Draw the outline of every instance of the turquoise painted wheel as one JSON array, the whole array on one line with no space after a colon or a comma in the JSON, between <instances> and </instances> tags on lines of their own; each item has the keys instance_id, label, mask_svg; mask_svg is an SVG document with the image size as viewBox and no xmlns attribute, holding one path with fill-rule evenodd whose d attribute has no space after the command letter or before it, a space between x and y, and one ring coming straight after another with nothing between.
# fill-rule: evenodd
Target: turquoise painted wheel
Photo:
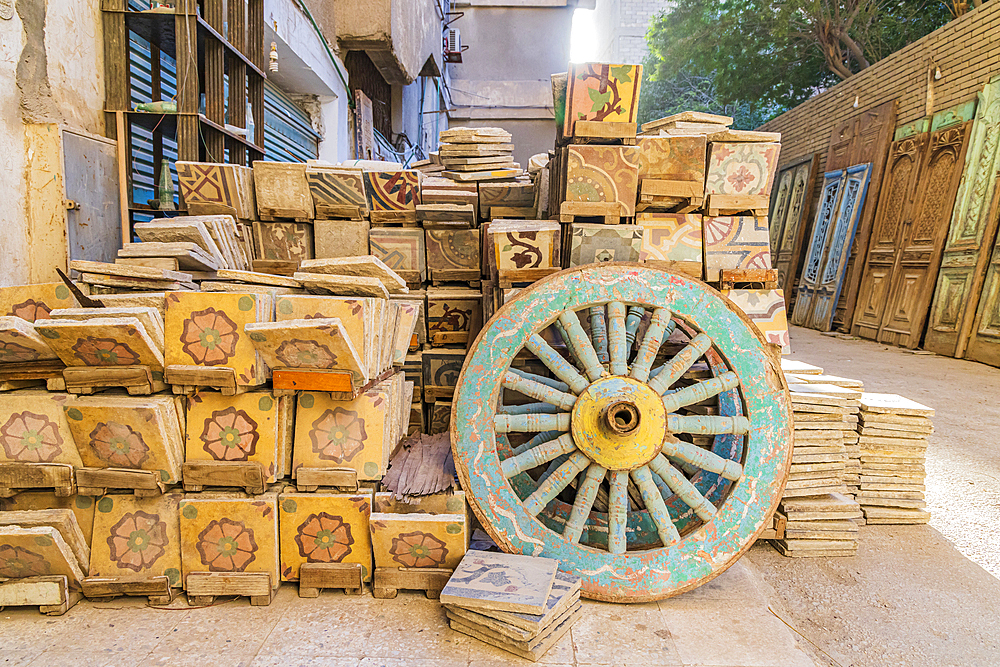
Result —
<instances>
[{"instance_id":1,"label":"turquoise painted wheel","mask_svg":"<svg viewBox=\"0 0 1000 667\"><path fill-rule=\"evenodd\" d=\"M758 331L734 305L706 284L639 264L600 264L566 270L535 283L501 308L482 331L470 351L457 384L452 413L452 444L457 471L479 521L505 551L555 558L583 578L583 596L606 601L635 602L664 598L689 590L717 576L739 558L765 526L781 497L791 459L791 410L787 389L776 357Z\"/></svg>"}]
</instances>

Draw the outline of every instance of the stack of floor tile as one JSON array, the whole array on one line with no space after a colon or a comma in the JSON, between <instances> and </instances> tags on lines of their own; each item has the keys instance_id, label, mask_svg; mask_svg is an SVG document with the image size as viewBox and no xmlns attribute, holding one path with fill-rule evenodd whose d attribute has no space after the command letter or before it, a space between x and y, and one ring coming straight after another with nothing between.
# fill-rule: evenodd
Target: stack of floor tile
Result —
<instances>
[{"instance_id":1,"label":"stack of floor tile","mask_svg":"<svg viewBox=\"0 0 1000 667\"><path fill-rule=\"evenodd\" d=\"M579 577L558 571L559 560L470 550L459 565L441 594L451 628L526 659L536 661L564 635L582 614Z\"/></svg>"},{"instance_id":2,"label":"stack of floor tile","mask_svg":"<svg viewBox=\"0 0 1000 667\"><path fill-rule=\"evenodd\" d=\"M843 477L843 481L849 494L853 495L857 493L860 480L861 468L858 426L858 407L848 406L845 414L840 415L841 420L829 419L833 415L804 412L795 412L796 431L814 428L835 428L841 430L847 456ZM820 384L831 385L856 392L863 392L863 381L819 373L794 373L786 372L785 376L789 385L798 384ZM806 425L823 421L828 422L822 426L812 426Z\"/></svg>"},{"instance_id":3,"label":"stack of floor tile","mask_svg":"<svg viewBox=\"0 0 1000 667\"><path fill-rule=\"evenodd\" d=\"M857 505L847 494L844 481L848 457L843 434L855 426L846 419L850 412L857 409L860 392L830 384L804 382L800 378L809 376L792 376L789 384L794 420L792 463L788 481L779 509L787 518L784 538L776 541L774 546L785 555L795 557L854 555L857 548L857 525L853 520L862 516Z\"/></svg>"},{"instance_id":4,"label":"stack of floor tile","mask_svg":"<svg viewBox=\"0 0 1000 667\"><path fill-rule=\"evenodd\" d=\"M458 127L440 132L440 142L439 156L446 169L441 175L457 181L468 181L491 180L516 177L521 174L520 166L513 161L512 152L511 134L501 128L474 128Z\"/></svg>"},{"instance_id":5,"label":"stack of floor tile","mask_svg":"<svg viewBox=\"0 0 1000 667\"><path fill-rule=\"evenodd\" d=\"M932 420L935 410L898 395L864 393L860 400L860 435L861 467L860 488L857 498L863 509L867 523L915 524L928 522L930 517L924 500L925 458L928 437L933 431Z\"/></svg>"}]
</instances>

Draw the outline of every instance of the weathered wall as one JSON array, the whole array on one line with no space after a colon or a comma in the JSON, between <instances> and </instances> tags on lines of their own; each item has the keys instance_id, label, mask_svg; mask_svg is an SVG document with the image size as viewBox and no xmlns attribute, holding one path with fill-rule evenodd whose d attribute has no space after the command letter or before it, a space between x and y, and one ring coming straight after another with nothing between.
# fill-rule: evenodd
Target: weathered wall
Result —
<instances>
[{"instance_id":1,"label":"weathered wall","mask_svg":"<svg viewBox=\"0 0 1000 667\"><path fill-rule=\"evenodd\" d=\"M973 97L983 84L1000 71L1000 2L989 2L877 63L764 125L760 129L782 133L781 165L814 152L821 152L820 166L825 164L827 147L833 127L864 110L894 99L898 100L897 126L948 108ZM936 68L941 70L941 79L928 78ZM816 196L822 181L818 178ZM853 107L857 96L859 106Z\"/></svg>"},{"instance_id":2,"label":"weathered wall","mask_svg":"<svg viewBox=\"0 0 1000 667\"><path fill-rule=\"evenodd\" d=\"M82 0L73 3L56 0L17 0L14 19L0 22L0 147L0 221L0 286L55 279L54 265L65 265L66 249L65 210L60 207L64 196L62 181L56 174L61 159L59 127L96 135L103 134L103 49L99 0Z\"/></svg>"},{"instance_id":3,"label":"weathered wall","mask_svg":"<svg viewBox=\"0 0 1000 667\"><path fill-rule=\"evenodd\" d=\"M660 12L668 9L671 4L670 0L597 0L594 15L594 24L597 30L598 40L596 61L600 62L623 63L641 63L648 52L645 37L651 19Z\"/></svg>"},{"instance_id":4,"label":"weathered wall","mask_svg":"<svg viewBox=\"0 0 1000 667\"><path fill-rule=\"evenodd\" d=\"M440 71L442 67L440 21L435 0L336 0L337 9L336 36L344 50L365 50L390 84L403 85L409 84L418 76L428 57L433 57Z\"/></svg>"},{"instance_id":5,"label":"weathered wall","mask_svg":"<svg viewBox=\"0 0 1000 667\"><path fill-rule=\"evenodd\" d=\"M555 130L550 75L567 70L574 7L556 6L541 2L524 2L514 6L455 6L466 15L454 24L461 32L463 44L469 47L463 54L463 63L450 66L452 103L449 113L451 125L500 126L513 133L514 159L526 168L529 156L550 149L553 145Z\"/></svg>"}]
</instances>

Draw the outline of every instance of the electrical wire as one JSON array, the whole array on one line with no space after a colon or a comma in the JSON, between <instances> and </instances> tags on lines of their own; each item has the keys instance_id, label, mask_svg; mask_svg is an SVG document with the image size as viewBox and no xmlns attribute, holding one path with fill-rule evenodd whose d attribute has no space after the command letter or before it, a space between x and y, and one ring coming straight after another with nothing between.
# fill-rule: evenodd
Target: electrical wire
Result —
<instances>
[{"instance_id":1,"label":"electrical wire","mask_svg":"<svg viewBox=\"0 0 1000 667\"><path fill-rule=\"evenodd\" d=\"M341 72L337 59L330 48L329 44L312 14L302 0L294 0L296 5L308 18L320 39L333 65L336 72L348 94L348 105L350 109L355 109L355 101L350 93L351 89L345 77Z\"/></svg>"}]
</instances>

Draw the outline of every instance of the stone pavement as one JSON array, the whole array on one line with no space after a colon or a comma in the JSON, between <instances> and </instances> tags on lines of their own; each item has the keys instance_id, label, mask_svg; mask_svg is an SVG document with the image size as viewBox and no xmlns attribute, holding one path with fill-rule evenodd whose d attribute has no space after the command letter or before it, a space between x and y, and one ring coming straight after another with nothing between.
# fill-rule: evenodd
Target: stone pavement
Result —
<instances>
[{"instance_id":1,"label":"stone pavement","mask_svg":"<svg viewBox=\"0 0 1000 667\"><path fill-rule=\"evenodd\" d=\"M344 667L496 667L531 663L449 629L440 604L417 593L401 592L395 600L377 600L369 594L349 597L337 592L323 592L318 599L299 599L295 587L286 584L269 607L251 607L245 598L190 610L181 596L169 609L146 608L144 599L121 598L106 602L83 601L62 617L48 617L26 608L0 610L0 666L103 667L211 665L215 667L293 667L299 665ZM739 563L707 585L674 599L639 605L618 605L585 601L583 618L539 662L546 665L710 666L725 667L814 667L815 663L797 642L795 634L769 610L768 589L747 565Z\"/></svg>"}]
</instances>

